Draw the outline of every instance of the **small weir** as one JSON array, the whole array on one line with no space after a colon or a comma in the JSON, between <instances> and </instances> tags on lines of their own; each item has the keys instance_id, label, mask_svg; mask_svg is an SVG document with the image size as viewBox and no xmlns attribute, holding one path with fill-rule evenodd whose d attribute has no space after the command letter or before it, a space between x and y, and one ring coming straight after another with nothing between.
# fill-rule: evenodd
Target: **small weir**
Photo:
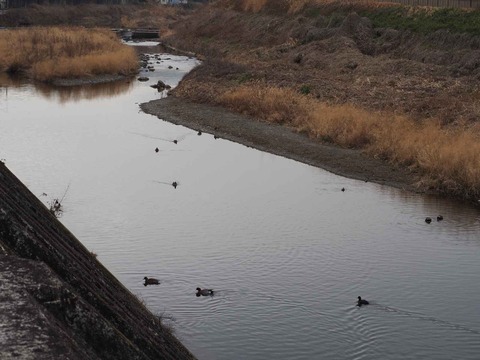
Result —
<instances>
[{"instance_id":1,"label":"small weir","mask_svg":"<svg viewBox=\"0 0 480 360\"><path fill-rule=\"evenodd\" d=\"M156 28L141 28L131 29L119 28L115 28L111 30L114 32L125 41L130 41L136 39L159 39L159 30Z\"/></svg>"}]
</instances>

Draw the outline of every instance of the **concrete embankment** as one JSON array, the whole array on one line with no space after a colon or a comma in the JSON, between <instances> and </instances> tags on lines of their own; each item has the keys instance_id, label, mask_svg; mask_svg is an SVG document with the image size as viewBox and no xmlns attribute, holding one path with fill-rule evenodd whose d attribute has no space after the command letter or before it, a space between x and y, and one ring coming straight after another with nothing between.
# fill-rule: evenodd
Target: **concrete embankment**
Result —
<instances>
[{"instance_id":1,"label":"concrete embankment","mask_svg":"<svg viewBox=\"0 0 480 360\"><path fill-rule=\"evenodd\" d=\"M194 359L193 355L173 336L170 330L161 325L160 320L155 316L106 269L95 258L1 162L0 164L0 358L43 359L177 359Z\"/></svg>"}]
</instances>

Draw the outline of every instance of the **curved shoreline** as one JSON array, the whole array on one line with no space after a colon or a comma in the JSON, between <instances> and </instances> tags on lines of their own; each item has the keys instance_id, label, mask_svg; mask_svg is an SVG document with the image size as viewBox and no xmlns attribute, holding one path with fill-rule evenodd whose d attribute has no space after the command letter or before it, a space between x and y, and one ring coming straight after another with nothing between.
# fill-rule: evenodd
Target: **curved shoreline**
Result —
<instances>
[{"instance_id":1,"label":"curved shoreline","mask_svg":"<svg viewBox=\"0 0 480 360\"><path fill-rule=\"evenodd\" d=\"M198 130L251 147L310 165L321 168L338 175L354 179L372 182L414 192L426 193L425 189L421 189L415 186L418 174L412 172L407 169L396 167L381 160L368 157L359 150L347 149L315 141L284 126L262 122L251 117L235 113L221 107L189 102L172 96L166 98L152 101L140 105L142 111L174 124L181 125Z\"/></svg>"}]
</instances>

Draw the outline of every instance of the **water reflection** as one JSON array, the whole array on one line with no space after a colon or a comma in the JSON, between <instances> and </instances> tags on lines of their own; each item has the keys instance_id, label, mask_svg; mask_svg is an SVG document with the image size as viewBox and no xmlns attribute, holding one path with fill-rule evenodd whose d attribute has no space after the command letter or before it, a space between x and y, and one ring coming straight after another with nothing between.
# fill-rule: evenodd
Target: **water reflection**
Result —
<instances>
[{"instance_id":1,"label":"water reflection","mask_svg":"<svg viewBox=\"0 0 480 360\"><path fill-rule=\"evenodd\" d=\"M480 273L479 211L458 202L410 193L378 185L342 178L318 169L242 146L162 121L139 112L136 104L163 96L149 86L160 79L173 86L196 64L186 57L173 57L158 64L147 83L133 82L130 88L115 96L66 102L59 106L55 95L47 97L30 85L10 86L7 97L2 95L0 110L9 108L0 118L0 157L6 157L9 168L37 195L43 193L61 195L70 182L62 222L134 293L140 296L154 313L166 312L174 317L176 333L200 359L408 359L477 359L480 352L480 312L478 308ZM195 297L197 286L214 289L215 296ZM444 215L444 221L425 224L425 216ZM144 286L145 275L159 279L159 286ZM358 295L370 300L370 306L355 307Z\"/></svg>"},{"instance_id":2,"label":"water reflection","mask_svg":"<svg viewBox=\"0 0 480 360\"><path fill-rule=\"evenodd\" d=\"M14 76L1 72L0 73L0 88L2 91L6 91L10 87L19 87L23 85L28 83L28 80L24 78L18 76Z\"/></svg>"},{"instance_id":3,"label":"water reflection","mask_svg":"<svg viewBox=\"0 0 480 360\"><path fill-rule=\"evenodd\" d=\"M77 86L54 86L44 83L37 82L32 85L27 79L19 77L13 77L6 74L0 74L0 88L2 89L3 97L8 97L8 88L17 88L33 86L37 94L54 101L63 104L70 102L77 102L83 100L110 98L129 92L132 88L136 78L128 78L112 82L104 83L92 84Z\"/></svg>"},{"instance_id":4,"label":"water reflection","mask_svg":"<svg viewBox=\"0 0 480 360\"><path fill-rule=\"evenodd\" d=\"M407 205L413 202L418 203L419 207L414 215L421 224L427 216L433 219L432 225L438 222L436 217L441 216L451 231L456 225L461 225L463 231L469 231L470 228L475 231L479 228L480 222L480 212L478 207L470 203L455 199L446 198L439 196L428 194L421 195L396 189L388 186L379 186L378 191L403 204ZM477 212L478 216L471 216Z\"/></svg>"},{"instance_id":5,"label":"water reflection","mask_svg":"<svg viewBox=\"0 0 480 360\"><path fill-rule=\"evenodd\" d=\"M54 87L44 84L36 84L36 89L40 95L46 98L55 100L62 104L69 102L76 102L82 100L98 99L115 97L128 92L132 89L135 79L130 78L108 83L95 84L78 86L60 87Z\"/></svg>"}]
</instances>

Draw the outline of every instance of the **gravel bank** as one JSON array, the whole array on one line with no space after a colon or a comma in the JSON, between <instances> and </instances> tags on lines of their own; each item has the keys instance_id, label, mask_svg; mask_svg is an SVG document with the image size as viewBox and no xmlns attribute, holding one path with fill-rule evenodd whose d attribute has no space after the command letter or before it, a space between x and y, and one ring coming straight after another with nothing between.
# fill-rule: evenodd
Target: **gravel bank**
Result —
<instances>
[{"instance_id":1,"label":"gravel bank","mask_svg":"<svg viewBox=\"0 0 480 360\"><path fill-rule=\"evenodd\" d=\"M151 101L140 106L143 111L164 120L208 133L267 152L278 155L327 170L338 175L360 180L368 181L413 191L418 191L414 185L417 175L405 169L398 168L378 159L370 158L358 150L346 149L312 140L304 134L297 133L286 127L259 121L250 117L234 113L223 108L201 104L189 102L173 97Z\"/></svg>"}]
</instances>

